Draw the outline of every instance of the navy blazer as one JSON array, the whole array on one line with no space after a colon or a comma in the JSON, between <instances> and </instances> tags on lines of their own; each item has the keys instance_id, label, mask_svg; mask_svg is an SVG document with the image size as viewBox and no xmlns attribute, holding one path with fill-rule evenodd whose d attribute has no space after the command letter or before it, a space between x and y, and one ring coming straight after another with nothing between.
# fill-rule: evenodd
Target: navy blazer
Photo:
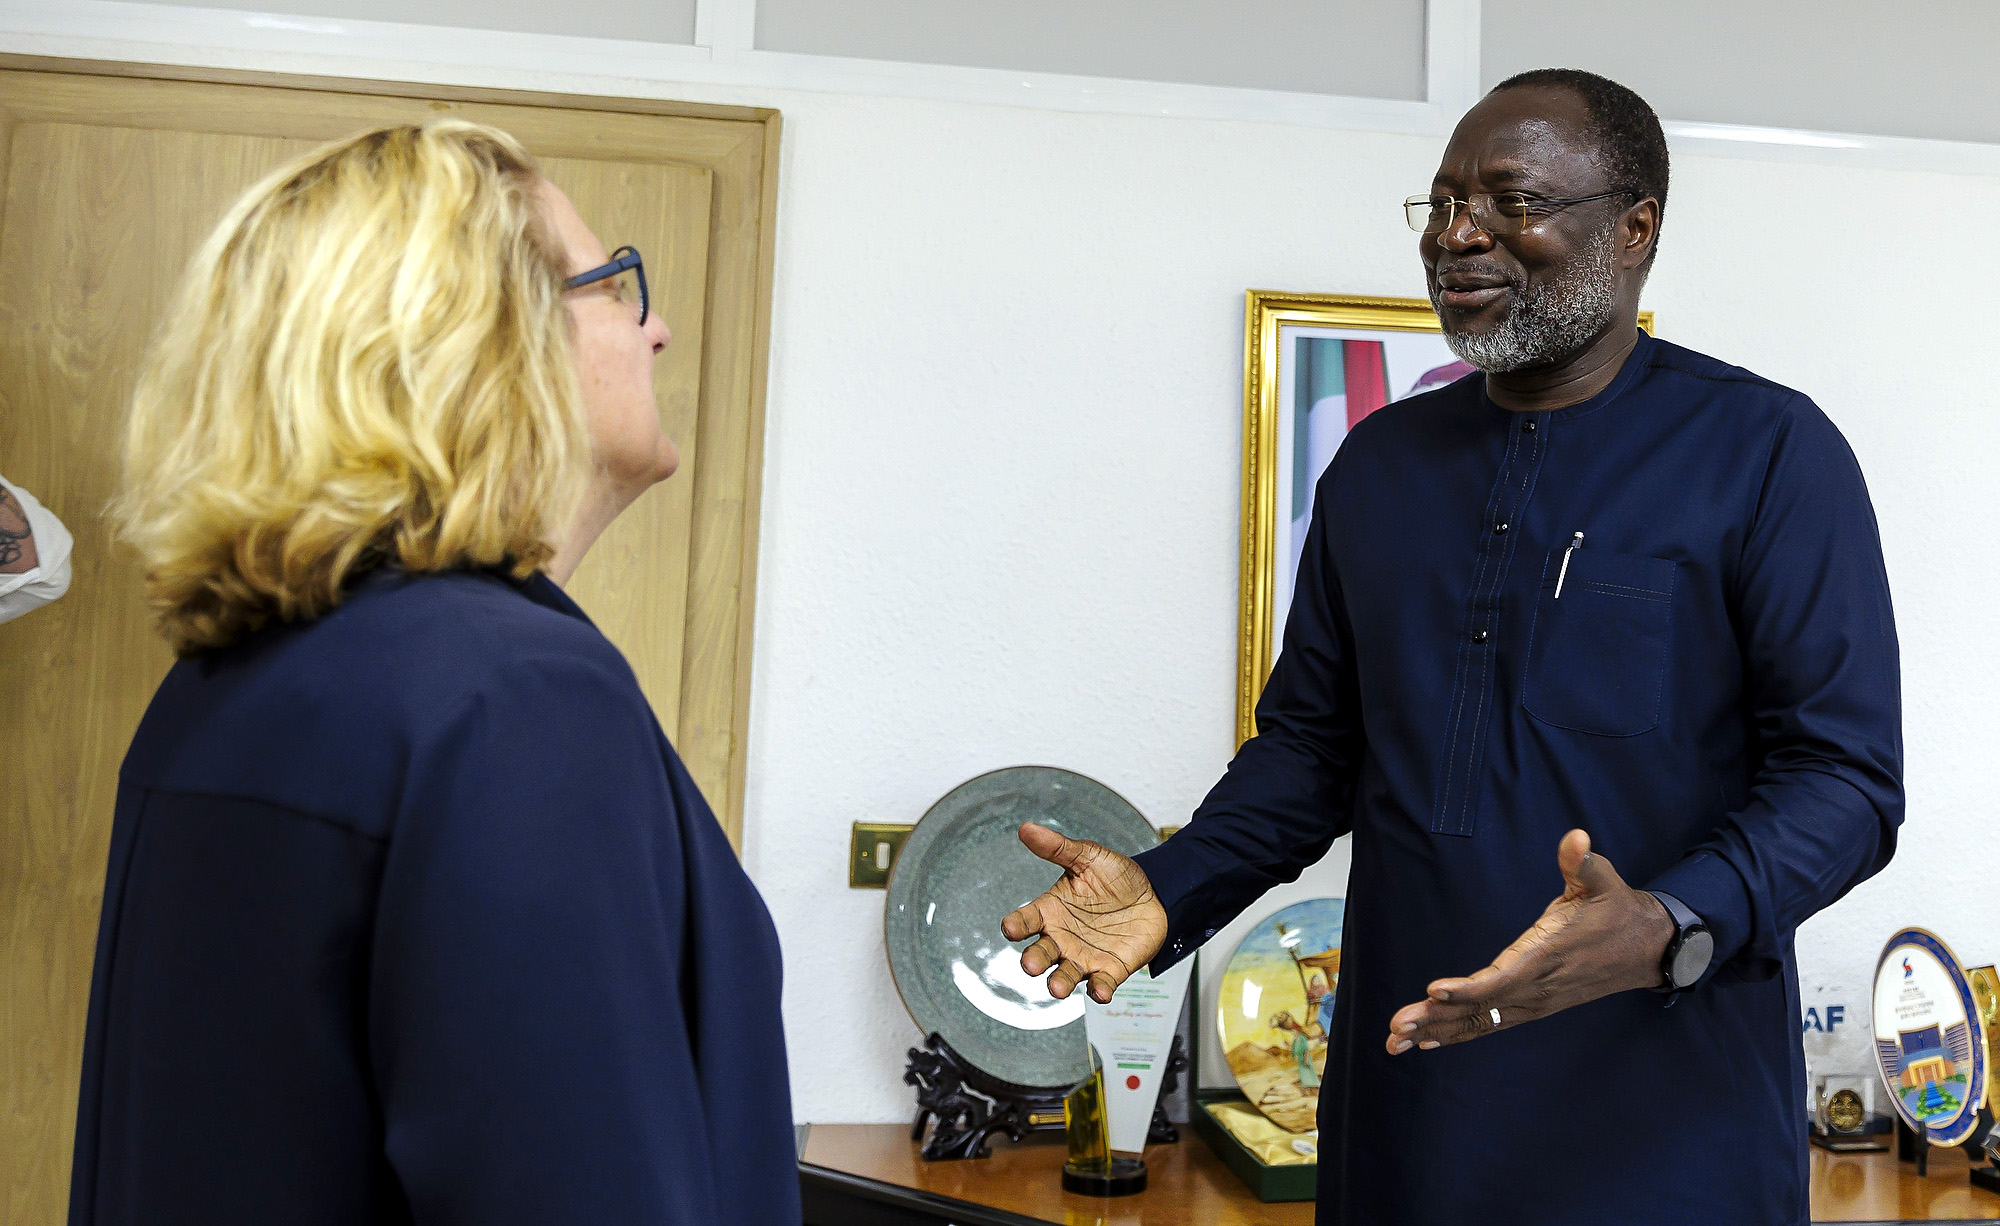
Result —
<instances>
[{"instance_id":1,"label":"navy blazer","mask_svg":"<svg viewBox=\"0 0 2000 1226\"><path fill-rule=\"evenodd\" d=\"M239 645L178 662L151 703L121 771L86 1040L69 1219L71 1224L629 1223L798 1222L800 1214L780 1006L780 952L770 916L617 651L553 583L468 572L419 577L387 569L364 578L341 606L315 622L263 629Z\"/></svg>"}]
</instances>

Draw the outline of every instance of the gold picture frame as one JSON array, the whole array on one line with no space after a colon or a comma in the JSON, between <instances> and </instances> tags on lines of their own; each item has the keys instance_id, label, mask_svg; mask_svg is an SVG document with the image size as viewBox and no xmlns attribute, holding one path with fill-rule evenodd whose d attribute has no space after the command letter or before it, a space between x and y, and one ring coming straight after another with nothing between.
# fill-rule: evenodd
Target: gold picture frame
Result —
<instances>
[{"instance_id":1,"label":"gold picture frame","mask_svg":"<svg viewBox=\"0 0 2000 1226\"><path fill-rule=\"evenodd\" d=\"M1291 562L1280 580L1280 538L1290 535L1293 519L1280 519L1280 488L1290 488L1281 464L1294 450L1285 419L1289 403L1284 343L1295 328L1309 330L1301 338L1367 340L1370 336L1404 351L1405 371L1417 371L1416 382L1392 380L1387 361L1372 387L1388 390L1389 401L1429 387L1425 380L1455 361L1443 347L1441 328L1430 303L1425 299L1309 294L1253 289L1246 292L1242 493L1242 538L1239 609L1239 679L1237 695L1237 744L1255 735L1255 705L1271 670L1279 602L1289 597ZM1442 365L1423 371L1426 347L1444 356ZM1653 312L1641 311L1638 324L1649 333L1654 333ZM1422 345L1392 342L1389 338L1427 338Z\"/></svg>"}]
</instances>

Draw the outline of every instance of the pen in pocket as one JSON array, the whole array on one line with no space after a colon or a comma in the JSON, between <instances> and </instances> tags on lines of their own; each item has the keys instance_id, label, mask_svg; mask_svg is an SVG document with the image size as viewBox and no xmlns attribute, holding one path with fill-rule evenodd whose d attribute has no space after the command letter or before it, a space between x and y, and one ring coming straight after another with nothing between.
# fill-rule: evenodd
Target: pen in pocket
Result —
<instances>
[{"instance_id":1,"label":"pen in pocket","mask_svg":"<svg viewBox=\"0 0 2000 1226\"><path fill-rule=\"evenodd\" d=\"M1583 544L1585 534L1579 530L1574 535L1570 543L1565 550L1553 599L1560 599L1563 584L1571 558L1571 554Z\"/></svg>"}]
</instances>

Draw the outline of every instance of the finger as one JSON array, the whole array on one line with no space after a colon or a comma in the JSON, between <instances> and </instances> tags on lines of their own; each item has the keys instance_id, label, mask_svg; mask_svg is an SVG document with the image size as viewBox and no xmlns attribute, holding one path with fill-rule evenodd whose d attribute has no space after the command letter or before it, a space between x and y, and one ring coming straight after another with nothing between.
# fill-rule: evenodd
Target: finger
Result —
<instances>
[{"instance_id":1,"label":"finger","mask_svg":"<svg viewBox=\"0 0 2000 1226\"><path fill-rule=\"evenodd\" d=\"M1482 1013L1491 1006L1489 1001L1467 999L1447 1004L1427 999L1401 1009L1391 1020L1391 1033L1407 1035L1420 1030L1453 1022L1465 1017Z\"/></svg>"},{"instance_id":2,"label":"finger","mask_svg":"<svg viewBox=\"0 0 2000 1226\"><path fill-rule=\"evenodd\" d=\"M1441 1020L1429 1011L1433 1007L1427 999L1413 1004L1405 1004L1388 1023L1388 1051L1391 1057L1411 1049L1430 1034L1430 1028Z\"/></svg>"},{"instance_id":3,"label":"finger","mask_svg":"<svg viewBox=\"0 0 2000 1226\"><path fill-rule=\"evenodd\" d=\"M1387 1047L1391 1054L1399 1054L1413 1049L1431 1050L1491 1034L1505 1026L1493 1020L1501 1006L1483 1005L1477 1008L1458 1008L1448 1015L1430 1015L1410 1029L1397 1028L1388 1038ZM1513 1021L1528 1020L1524 1010L1509 1006L1506 1015Z\"/></svg>"},{"instance_id":4,"label":"finger","mask_svg":"<svg viewBox=\"0 0 2000 1226\"><path fill-rule=\"evenodd\" d=\"M1068 998L1085 976L1085 972L1074 961L1064 960L1048 975L1047 984L1050 995L1060 1000Z\"/></svg>"},{"instance_id":5,"label":"finger","mask_svg":"<svg viewBox=\"0 0 2000 1226\"><path fill-rule=\"evenodd\" d=\"M1109 1004L1119 982L1110 972L1099 971L1091 974L1089 978L1089 989L1091 997L1099 1004Z\"/></svg>"},{"instance_id":6,"label":"finger","mask_svg":"<svg viewBox=\"0 0 2000 1226\"><path fill-rule=\"evenodd\" d=\"M1011 912L1002 919L1003 934L1011 941L1022 940L1041 932L1043 927L1038 899Z\"/></svg>"},{"instance_id":7,"label":"finger","mask_svg":"<svg viewBox=\"0 0 2000 1226\"><path fill-rule=\"evenodd\" d=\"M1592 852L1590 836L1582 829L1573 829L1566 834L1559 845L1558 860L1568 893L1589 895L1606 893L1623 885L1622 879L1608 861Z\"/></svg>"},{"instance_id":8,"label":"finger","mask_svg":"<svg viewBox=\"0 0 2000 1226\"><path fill-rule=\"evenodd\" d=\"M1508 1012L1499 1007L1490 1007L1447 1023L1418 1031L1414 1036L1419 1050L1431 1050L1472 1040L1496 1033L1509 1025Z\"/></svg>"},{"instance_id":9,"label":"finger","mask_svg":"<svg viewBox=\"0 0 2000 1226\"><path fill-rule=\"evenodd\" d=\"M1441 979L1432 982L1427 988L1427 998L1441 1004L1482 1003L1486 998L1502 996L1510 986L1514 977L1510 970L1495 964L1483 968L1470 977Z\"/></svg>"},{"instance_id":10,"label":"finger","mask_svg":"<svg viewBox=\"0 0 2000 1226\"><path fill-rule=\"evenodd\" d=\"M1061 959L1060 946L1054 938L1045 935L1021 953L1021 965L1024 972L1030 976L1038 976L1050 967L1056 965Z\"/></svg>"},{"instance_id":11,"label":"finger","mask_svg":"<svg viewBox=\"0 0 2000 1226\"><path fill-rule=\"evenodd\" d=\"M1492 1032L1495 1028L1490 1019L1490 1007L1474 1009L1468 1007L1456 1010L1449 1015L1409 1014L1408 1009L1399 1012L1385 1045L1390 1054L1397 1055L1415 1049L1430 1050ZM1420 1002L1413 1008L1438 1007L1428 1002Z\"/></svg>"},{"instance_id":12,"label":"finger","mask_svg":"<svg viewBox=\"0 0 2000 1226\"><path fill-rule=\"evenodd\" d=\"M1428 1021L1459 1016L1471 1009L1487 1007L1486 996L1497 996L1507 985L1509 978L1498 968L1490 965L1471 977L1435 980L1427 986L1425 999L1405 1006L1392 1015L1390 1026L1391 1034L1408 1033Z\"/></svg>"},{"instance_id":13,"label":"finger","mask_svg":"<svg viewBox=\"0 0 2000 1226\"><path fill-rule=\"evenodd\" d=\"M1396 1052L1399 1039L1414 1046L1436 1036L1433 1031L1442 1031L1468 1018L1484 1016L1490 1008L1511 998L1518 975L1516 962L1507 967L1490 965L1470 977L1437 980L1428 985L1425 999L1405 1006L1392 1015L1390 1023L1390 1050Z\"/></svg>"},{"instance_id":14,"label":"finger","mask_svg":"<svg viewBox=\"0 0 2000 1226\"><path fill-rule=\"evenodd\" d=\"M1415 1047L1432 1048L1460 1032L1460 1028L1471 1027L1488 1016L1491 1005L1486 1002L1464 1002L1448 1005L1426 1000L1403 1008L1392 1018L1387 1046L1392 1055Z\"/></svg>"},{"instance_id":15,"label":"finger","mask_svg":"<svg viewBox=\"0 0 2000 1226\"><path fill-rule=\"evenodd\" d=\"M1087 858L1094 845L1086 841L1070 839L1047 827L1033 822L1026 822L1021 825L1018 832L1021 842L1034 854L1069 871L1075 870L1081 861Z\"/></svg>"}]
</instances>

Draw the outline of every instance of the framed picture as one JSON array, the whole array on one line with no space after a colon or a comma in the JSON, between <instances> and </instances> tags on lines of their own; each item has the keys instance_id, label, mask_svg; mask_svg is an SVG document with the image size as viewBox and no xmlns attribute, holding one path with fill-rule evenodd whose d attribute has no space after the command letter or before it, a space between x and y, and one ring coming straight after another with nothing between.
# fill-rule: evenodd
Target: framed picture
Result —
<instances>
[{"instance_id":1,"label":"framed picture","mask_svg":"<svg viewBox=\"0 0 2000 1226\"><path fill-rule=\"evenodd\" d=\"M1246 296L1242 556L1241 565L1237 737L1239 744L1255 734L1254 709L1280 644L1317 480L1353 425L1389 403L1445 385L1474 371L1446 346L1438 321L1428 300L1250 290ZM1640 327L1653 332L1652 312L1640 312Z\"/></svg>"}]
</instances>

